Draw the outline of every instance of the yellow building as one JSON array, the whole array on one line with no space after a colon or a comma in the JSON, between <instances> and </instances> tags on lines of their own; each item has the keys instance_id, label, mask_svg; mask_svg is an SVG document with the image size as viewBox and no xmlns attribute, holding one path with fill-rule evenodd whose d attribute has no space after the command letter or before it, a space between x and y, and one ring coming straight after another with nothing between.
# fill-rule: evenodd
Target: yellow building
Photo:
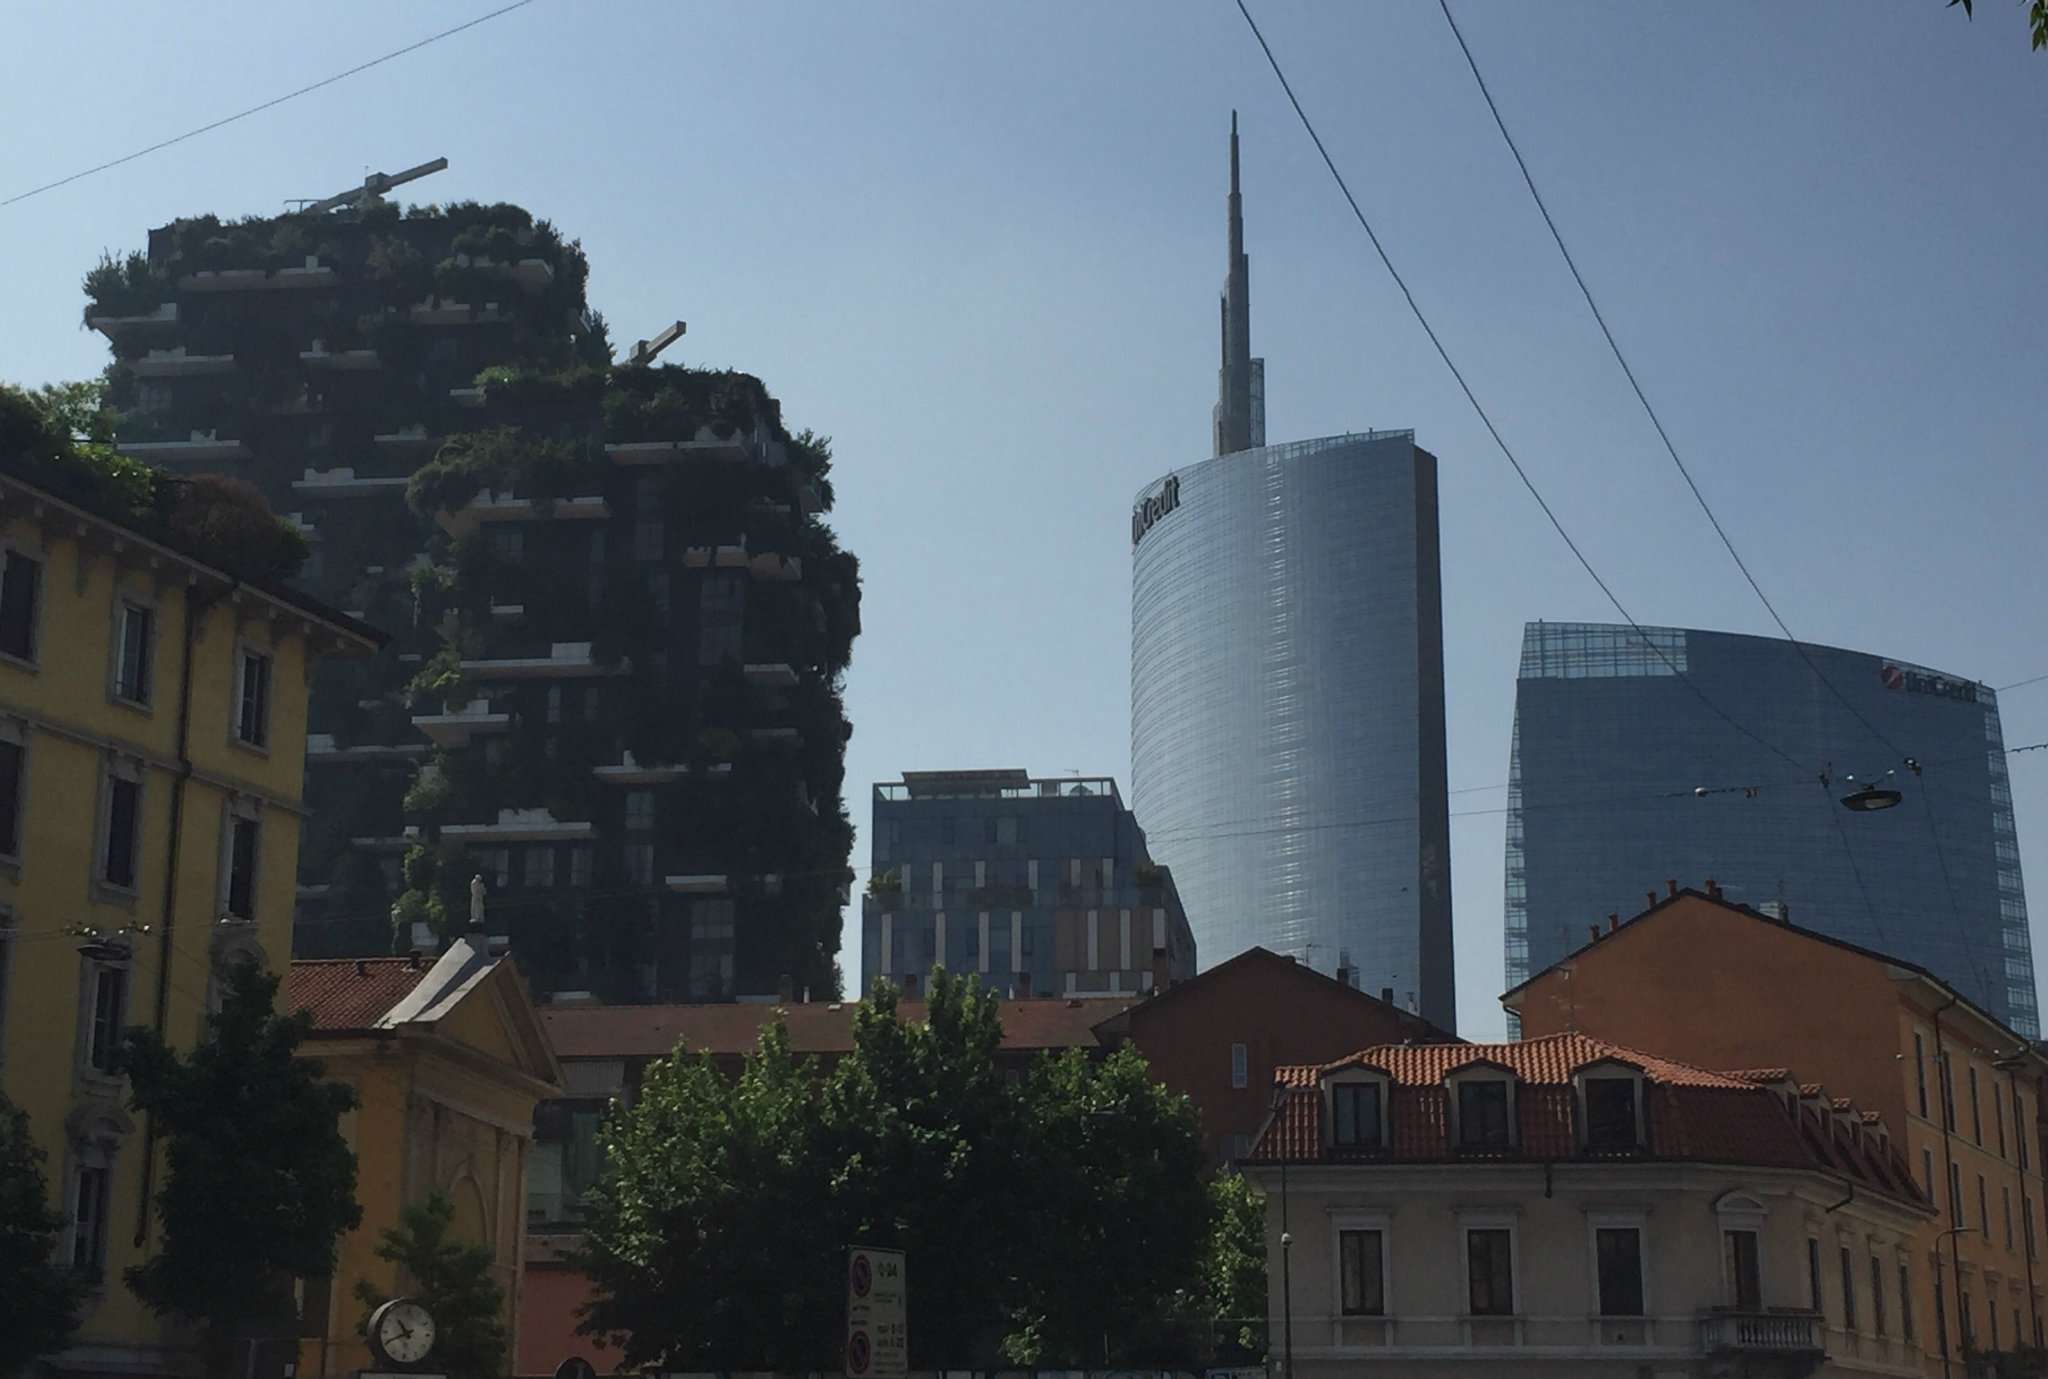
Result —
<instances>
[{"instance_id":1,"label":"yellow building","mask_svg":"<svg viewBox=\"0 0 2048 1379\"><path fill-rule=\"evenodd\" d=\"M68 1218L59 1261L94 1280L73 1348L47 1362L53 1374L166 1374L178 1366L183 1330L152 1315L121 1279L156 1247L151 1200L161 1183L163 1156L143 1118L127 1110L125 1083L108 1072L123 1027L149 1026L179 1048L192 1044L225 964L246 956L281 968L289 956L302 797L308 687L317 657L373 653L376 633L309 600L262 589L0 472L0 1088L28 1114L57 1204Z\"/></svg>"},{"instance_id":2,"label":"yellow building","mask_svg":"<svg viewBox=\"0 0 2048 1379\"><path fill-rule=\"evenodd\" d=\"M509 959L492 955L488 941L474 930L439 957L294 962L288 980L289 1005L312 1013L315 1031L301 1052L322 1061L327 1077L353 1085L361 1104L344 1119L343 1130L358 1158L357 1198L364 1211L361 1226L341 1239L335 1275L305 1283L297 1375L312 1379L349 1374L371 1363L360 1330L356 1284L365 1279L387 1296L407 1291L412 1283L374 1253L385 1231L398 1225L401 1209L439 1191L453 1203L456 1236L494 1251L496 1280L504 1292L508 1367L516 1350L516 1324L525 1243L526 1183L537 1101L562 1096L560 1070L522 979Z\"/></svg>"}]
</instances>

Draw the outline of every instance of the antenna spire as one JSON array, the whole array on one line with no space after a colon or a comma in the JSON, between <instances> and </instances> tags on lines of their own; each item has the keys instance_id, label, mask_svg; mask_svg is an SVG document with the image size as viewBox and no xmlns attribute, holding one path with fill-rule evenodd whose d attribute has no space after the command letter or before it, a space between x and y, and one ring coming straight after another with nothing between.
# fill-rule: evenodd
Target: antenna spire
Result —
<instances>
[{"instance_id":1,"label":"antenna spire","mask_svg":"<svg viewBox=\"0 0 2048 1379\"><path fill-rule=\"evenodd\" d=\"M1244 239L1237 112L1233 109L1229 147L1230 188L1228 198L1228 260L1226 281L1221 303L1221 366L1219 372L1219 397L1213 415L1215 451L1219 456L1264 445L1263 361L1251 359L1249 331L1249 271Z\"/></svg>"}]
</instances>

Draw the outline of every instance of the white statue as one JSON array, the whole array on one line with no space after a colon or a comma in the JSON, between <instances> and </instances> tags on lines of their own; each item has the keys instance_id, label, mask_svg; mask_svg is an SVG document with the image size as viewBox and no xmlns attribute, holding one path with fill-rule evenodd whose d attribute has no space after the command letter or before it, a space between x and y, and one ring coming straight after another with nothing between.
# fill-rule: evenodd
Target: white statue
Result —
<instances>
[{"instance_id":1,"label":"white statue","mask_svg":"<svg viewBox=\"0 0 2048 1379\"><path fill-rule=\"evenodd\" d=\"M484 911L486 890L485 881L481 874L473 875L470 885L470 904L469 927L482 932L485 924Z\"/></svg>"}]
</instances>

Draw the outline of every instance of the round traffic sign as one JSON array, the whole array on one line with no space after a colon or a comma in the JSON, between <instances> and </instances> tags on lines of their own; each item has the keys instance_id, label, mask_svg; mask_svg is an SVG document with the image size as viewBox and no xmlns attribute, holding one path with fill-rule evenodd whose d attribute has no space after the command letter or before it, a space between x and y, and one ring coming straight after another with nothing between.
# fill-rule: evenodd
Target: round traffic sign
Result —
<instances>
[{"instance_id":1,"label":"round traffic sign","mask_svg":"<svg viewBox=\"0 0 2048 1379\"><path fill-rule=\"evenodd\" d=\"M855 1376L867 1374L871 1360L871 1347L866 1330L854 1330L849 1336L846 1361L848 1373Z\"/></svg>"},{"instance_id":2,"label":"round traffic sign","mask_svg":"<svg viewBox=\"0 0 2048 1379\"><path fill-rule=\"evenodd\" d=\"M854 1294L858 1297L864 1297L869 1293L872 1281L870 1260L866 1254L856 1254L853 1258L851 1268L851 1283Z\"/></svg>"}]
</instances>

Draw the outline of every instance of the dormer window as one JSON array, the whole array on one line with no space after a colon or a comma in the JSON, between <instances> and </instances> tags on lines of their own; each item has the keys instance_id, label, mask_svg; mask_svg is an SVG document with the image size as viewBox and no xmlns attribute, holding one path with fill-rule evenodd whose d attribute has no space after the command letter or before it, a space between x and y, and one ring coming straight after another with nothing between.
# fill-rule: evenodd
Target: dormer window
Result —
<instances>
[{"instance_id":1,"label":"dormer window","mask_svg":"<svg viewBox=\"0 0 2048 1379\"><path fill-rule=\"evenodd\" d=\"M1386 1071L1358 1063L1326 1073L1321 1080L1322 1109L1325 1141L1330 1149L1355 1154L1370 1154L1385 1151L1390 1145L1388 1109L1389 1079Z\"/></svg>"},{"instance_id":2,"label":"dormer window","mask_svg":"<svg viewBox=\"0 0 2048 1379\"><path fill-rule=\"evenodd\" d=\"M1340 1148L1375 1150L1382 1147L1382 1090L1379 1083L1372 1081L1356 1081L1334 1084L1331 1089L1333 1145Z\"/></svg>"},{"instance_id":3,"label":"dormer window","mask_svg":"<svg viewBox=\"0 0 2048 1379\"><path fill-rule=\"evenodd\" d=\"M1639 1148L1637 1079L1629 1076L1588 1077L1584 1083L1586 1115L1586 1148L1598 1152L1632 1151Z\"/></svg>"},{"instance_id":4,"label":"dormer window","mask_svg":"<svg viewBox=\"0 0 2048 1379\"><path fill-rule=\"evenodd\" d=\"M1508 1149L1512 1144L1510 1084L1506 1079L1485 1078L1461 1081L1457 1084L1458 1144L1461 1149L1470 1150Z\"/></svg>"}]
</instances>

